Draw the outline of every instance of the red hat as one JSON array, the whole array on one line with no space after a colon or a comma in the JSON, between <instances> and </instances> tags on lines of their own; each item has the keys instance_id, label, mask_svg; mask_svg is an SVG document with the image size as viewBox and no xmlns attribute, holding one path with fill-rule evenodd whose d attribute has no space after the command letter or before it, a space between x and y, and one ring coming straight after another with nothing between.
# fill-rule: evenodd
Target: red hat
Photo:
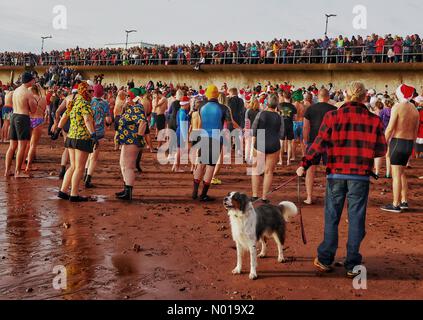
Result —
<instances>
[{"instance_id":1,"label":"red hat","mask_svg":"<svg viewBox=\"0 0 423 320\"><path fill-rule=\"evenodd\" d=\"M405 84L401 84L396 91L396 95L399 101L402 102L406 102L411 100L412 99L413 99L415 91L415 88L407 85Z\"/></svg>"},{"instance_id":2,"label":"red hat","mask_svg":"<svg viewBox=\"0 0 423 320\"><path fill-rule=\"evenodd\" d=\"M128 90L128 95L131 100L135 99L135 94L133 92L129 91Z\"/></svg>"},{"instance_id":3,"label":"red hat","mask_svg":"<svg viewBox=\"0 0 423 320\"><path fill-rule=\"evenodd\" d=\"M183 97L182 97L180 101L180 105L183 106L190 104L190 101L189 97L185 96Z\"/></svg>"}]
</instances>

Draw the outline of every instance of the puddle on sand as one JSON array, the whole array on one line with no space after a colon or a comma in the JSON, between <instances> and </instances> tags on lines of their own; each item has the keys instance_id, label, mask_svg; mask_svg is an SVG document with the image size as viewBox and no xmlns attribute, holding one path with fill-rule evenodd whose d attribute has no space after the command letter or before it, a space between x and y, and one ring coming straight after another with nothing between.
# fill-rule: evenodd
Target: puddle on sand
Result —
<instances>
[{"instance_id":1,"label":"puddle on sand","mask_svg":"<svg viewBox=\"0 0 423 320\"><path fill-rule=\"evenodd\" d=\"M93 197L97 202L102 203L106 202L107 196L101 195L96 195L98 196L93 196Z\"/></svg>"}]
</instances>

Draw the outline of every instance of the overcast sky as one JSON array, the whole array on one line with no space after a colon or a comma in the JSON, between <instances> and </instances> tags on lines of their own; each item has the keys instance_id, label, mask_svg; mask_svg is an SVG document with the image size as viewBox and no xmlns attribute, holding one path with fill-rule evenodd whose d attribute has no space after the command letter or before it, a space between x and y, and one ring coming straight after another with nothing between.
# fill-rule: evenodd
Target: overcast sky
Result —
<instances>
[{"instance_id":1,"label":"overcast sky","mask_svg":"<svg viewBox=\"0 0 423 320\"><path fill-rule=\"evenodd\" d=\"M329 21L329 36L335 36L339 34L350 36L359 34L364 35L373 33L382 34L392 33L401 35L423 33L422 21L423 7L422 0L405 0L401 1L385 0L302 0L131 0L36 0L1 0L0 9L0 51L30 51L39 53L41 46L41 35L52 35L53 39L46 41L45 50L62 49L69 47L102 47L107 43L125 43L125 29L137 29L138 33L130 35L130 41L143 42L158 44L175 44L212 41L213 42L238 40L242 41L271 40L275 38L310 39L323 36L325 28L325 13L334 13L339 15ZM357 5L366 5L368 12L368 21L367 30L354 30L352 22L354 17L353 8ZM67 30L57 30L53 28L53 8L58 5L64 5L67 9Z\"/></svg>"}]
</instances>

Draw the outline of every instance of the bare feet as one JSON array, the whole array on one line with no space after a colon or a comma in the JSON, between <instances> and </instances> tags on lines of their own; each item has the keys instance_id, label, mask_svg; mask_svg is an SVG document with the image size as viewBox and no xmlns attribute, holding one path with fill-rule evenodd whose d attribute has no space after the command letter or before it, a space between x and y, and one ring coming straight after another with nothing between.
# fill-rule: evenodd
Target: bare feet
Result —
<instances>
[{"instance_id":1,"label":"bare feet","mask_svg":"<svg viewBox=\"0 0 423 320\"><path fill-rule=\"evenodd\" d=\"M20 172L16 172L18 173L14 173L16 174L14 175L16 179L25 178L23 179L31 178L29 174Z\"/></svg>"},{"instance_id":2,"label":"bare feet","mask_svg":"<svg viewBox=\"0 0 423 320\"><path fill-rule=\"evenodd\" d=\"M304 200L304 203L307 205L312 205L313 203L311 199L306 199L308 200Z\"/></svg>"},{"instance_id":3,"label":"bare feet","mask_svg":"<svg viewBox=\"0 0 423 320\"><path fill-rule=\"evenodd\" d=\"M7 170L5 170L4 177L8 177L13 176L13 173L12 173Z\"/></svg>"}]
</instances>

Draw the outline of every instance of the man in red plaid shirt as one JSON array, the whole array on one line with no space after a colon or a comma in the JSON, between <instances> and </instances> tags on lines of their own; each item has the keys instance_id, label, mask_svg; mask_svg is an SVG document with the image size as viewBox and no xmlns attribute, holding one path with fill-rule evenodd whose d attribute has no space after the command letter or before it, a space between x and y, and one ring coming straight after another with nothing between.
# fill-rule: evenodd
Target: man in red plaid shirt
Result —
<instances>
[{"instance_id":1,"label":"man in red plaid shirt","mask_svg":"<svg viewBox=\"0 0 423 320\"><path fill-rule=\"evenodd\" d=\"M365 222L370 182L370 177L373 176L374 159L385 156L387 149L387 145L383 131L383 126L380 118L369 111L364 104L367 92L363 84L359 82L352 82L347 89L347 102L338 110L327 113L323 121L317 137L304 158L301 166L297 171L298 176L303 176L306 170L313 165L313 160L326 151L328 156L327 173L327 182L325 208L325 227L323 243L318 247L318 256L314 264L319 271L326 272L332 271L332 267L338 246L338 227L346 198L348 201L348 210L349 228L347 248L347 256L345 262L348 277L353 278L360 273L353 268L362 264L362 257L359 252L361 243L365 236Z\"/></svg>"}]
</instances>

